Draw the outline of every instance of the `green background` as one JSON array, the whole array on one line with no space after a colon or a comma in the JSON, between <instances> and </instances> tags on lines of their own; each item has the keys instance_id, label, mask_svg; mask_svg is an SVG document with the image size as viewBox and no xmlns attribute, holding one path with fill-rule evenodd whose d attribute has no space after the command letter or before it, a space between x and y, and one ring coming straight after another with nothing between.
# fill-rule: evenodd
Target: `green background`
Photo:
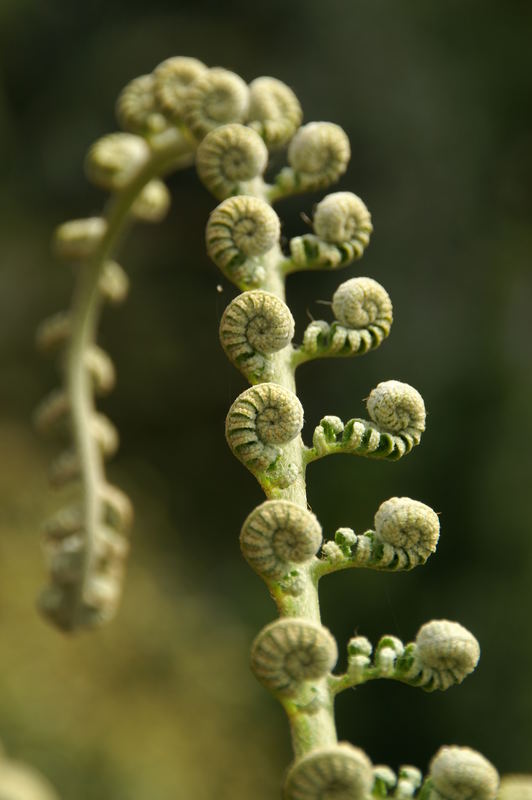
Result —
<instances>
[{"instance_id":1,"label":"green background","mask_svg":"<svg viewBox=\"0 0 532 800\"><path fill-rule=\"evenodd\" d=\"M46 626L34 612L34 599L45 579L38 525L60 502L47 487L45 471L56 445L36 440L29 423L33 407L58 381L53 365L34 354L34 330L40 319L69 304L73 274L49 255L50 232L62 220L98 213L105 197L83 179L83 158L91 141L116 127L112 107L123 84L172 55L190 55L236 71L247 80L269 73L291 85L303 105L305 120L331 120L343 125L353 144L351 165L337 187L359 193L372 212L376 231L364 259L340 273L291 276L287 293L300 338L309 313L318 317L340 281L360 273L384 284L394 302L395 320L390 339L375 353L358 360L319 362L303 367L298 379L307 439L322 415L360 416L369 390L383 379L408 381L422 393L429 413L422 446L396 465L343 457L321 461L309 470L309 499L329 538L340 524L364 531L381 501L393 495L410 495L441 511L442 535L437 553L424 568L397 576L351 571L322 581L323 618L343 646L354 630L374 640L386 632L411 641L420 625L431 617L456 619L473 631L483 647L479 669L460 687L438 695L383 681L346 693L337 702L339 735L365 748L375 763L426 765L441 743L467 744L480 750L503 771L532 771L532 548L530 528L532 213L532 6L526 2L342 0L248 3L1 0L0 5L0 226L0 448L0 736L9 752L36 765L53 780L64 800L264 799L276 797L282 771L290 759L288 731L280 710L249 673L247 651L255 632L275 615L266 590L239 555L238 534L243 519L262 498L258 486L224 445L225 412L245 384L218 346L216 328L233 291L204 254L203 227L214 202L191 169L171 179L172 209L163 225L136 227L120 255L133 283L127 304L104 315L100 339L118 365L118 388L100 405L119 427L123 444L108 472L133 498L137 514L123 605L116 622L100 632L68 639ZM319 194L287 200L277 206L287 238L307 230L299 213L310 214Z\"/></svg>"}]
</instances>

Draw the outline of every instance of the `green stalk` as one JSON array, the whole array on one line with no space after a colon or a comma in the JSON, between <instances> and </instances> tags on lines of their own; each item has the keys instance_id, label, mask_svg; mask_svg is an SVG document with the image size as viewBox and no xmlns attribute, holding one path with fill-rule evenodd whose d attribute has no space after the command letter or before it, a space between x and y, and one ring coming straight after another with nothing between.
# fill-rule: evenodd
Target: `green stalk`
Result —
<instances>
[{"instance_id":1,"label":"green stalk","mask_svg":"<svg viewBox=\"0 0 532 800\"><path fill-rule=\"evenodd\" d=\"M297 759L314 749L332 746L338 741L334 713L334 693L326 677L313 683L313 693L306 703L306 687L294 699L278 698L285 709L290 727L294 754ZM269 586L280 617L298 617L320 625L321 621L317 580L314 576L313 569L315 560L299 569L299 576L302 582L302 591L295 596L286 592L277 584ZM300 435L283 447L284 453L290 463L295 464L298 470L296 479L286 488L282 489L261 484L268 499L287 499L307 509L308 505L305 479L306 465L305 455L307 450ZM266 269L266 277L261 288L272 293L285 302L286 298L286 275L283 269L284 257L278 246L267 255L263 262ZM273 356L273 371L271 380L296 394L295 368L293 359L294 349L290 346ZM317 699L319 707L315 711Z\"/></svg>"}]
</instances>

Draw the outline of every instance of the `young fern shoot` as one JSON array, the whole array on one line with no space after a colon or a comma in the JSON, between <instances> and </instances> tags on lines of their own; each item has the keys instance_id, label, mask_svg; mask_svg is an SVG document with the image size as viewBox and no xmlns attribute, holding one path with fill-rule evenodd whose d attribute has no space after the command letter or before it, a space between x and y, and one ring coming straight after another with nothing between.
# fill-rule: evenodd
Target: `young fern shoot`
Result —
<instances>
[{"instance_id":1,"label":"young fern shoot","mask_svg":"<svg viewBox=\"0 0 532 800\"><path fill-rule=\"evenodd\" d=\"M80 499L50 520L45 534L51 581L40 600L41 610L61 630L72 631L99 625L112 617L118 605L132 514L129 499L105 478L104 460L117 449L118 435L108 419L96 411L94 395L112 389L115 371L109 356L97 346L97 324L104 301L119 302L127 293L127 276L114 260L119 243L133 220L159 221L169 206L164 176L195 162L199 178L219 202L206 226L206 250L225 276L242 292L227 307L220 323L220 339L227 356L251 384L228 409L225 435L234 455L255 475L267 498L245 519L240 536L242 554L266 584L280 615L257 635L250 652L253 673L284 707L291 729L294 757L284 782L284 800L363 800L370 797L494 800L498 784L497 770L482 756L466 747L445 746L434 756L425 780L417 768L374 766L362 749L337 739L333 701L342 690L379 678L396 680L431 691L460 683L476 666L480 652L476 638L456 621L432 620L421 627L414 641L405 645L394 636L383 636L374 648L365 637L356 636L348 642L348 665L345 674L333 674L339 652L335 640L320 619L319 580L339 570L358 567L394 571L421 566L436 549L440 524L434 511L419 500L395 497L383 502L375 514L374 529L359 534L344 526L322 545L322 525L307 508L306 467L316 460L339 452L392 461L407 455L420 442L425 426L425 405L417 389L396 380L384 380L368 393L367 415L343 422L337 415L325 414L307 445L302 441L303 408L296 394L296 369L314 358L362 356L383 344L394 321L390 296L378 282L364 275L341 282L332 297L333 321L315 320L308 325L299 345L292 344L296 325L285 299L286 276L306 270L343 268L362 257L372 232L371 216L362 199L348 191L328 193L315 208L312 233L294 237L282 250L280 219L271 204L290 195L329 188L345 173L350 157L349 139L340 126L329 122L302 123L302 109L292 89L272 77L260 77L247 85L238 75L220 68L210 69L195 59L176 56L128 84L118 99L117 116L124 131L104 137L90 149L85 166L89 179L112 194L101 217L70 221L59 227L55 239L56 254L75 265L77 285L71 309L44 322L37 336L42 349L59 351L63 377L62 388L45 401L36 415L39 428L65 433L69 444L52 468L52 482L58 486L77 479ZM270 153L285 147L288 162L269 183L263 180Z\"/></svg>"},{"instance_id":2,"label":"young fern shoot","mask_svg":"<svg viewBox=\"0 0 532 800\"><path fill-rule=\"evenodd\" d=\"M388 768L373 767L368 756L356 746L337 740L333 699L342 690L378 678L394 679L430 691L460 683L476 666L481 651L475 637L457 622L436 619L422 626L414 642L405 645L394 636L383 636L374 650L366 637L355 637L348 643L348 668L344 675L333 674L338 654L335 639L321 623L318 591L320 578L343 568L360 567L394 571L411 569L424 563L435 550L439 535L439 518L429 506L409 498L392 498L382 503L375 516L375 528L357 536L351 528L341 528L322 546L321 524L307 508L306 467L317 459L339 452L397 461L419 443L426 424L423 398L413 387L393 379L381 383L370 392L366 405L369 419L354 418L345 423L333 415L324 416L314 432L311 447L302 442L303 409L296 393L295 373L298 365L317 358L362 355L381 345L391 330L392 303L385 289L369 277L356 277L341 283L332 297L333 322L311 321L299 346L293 345L294 320L285 300L285 276L305 269L338 269L361 257L372 233L371 217L362 199L349 192L330 193L317 205L313 222L314 233L292 238L285 254L280 245L280 222L270 204L286 195L328 187L344 173L350 156L349 139L339 126L326 122L313 122L292 130L287 151L288 165L268 184L261 177L266 167L265 149L278 144L253 134L253 126L232 123L208 134L198 149L198 175L221 203L210 215L206 231L207 248L212 259L241 292L227 307L220 323L220 340L227 356L252 385L235 399L226 418L226 439L235 456L254 474L268 498L248 515L240 534L241 549L250 566L264 579L280 615L257 635L251 649L251 669L284 707L291 727L294 759L284 782L284 800L362 800L370 795L404 797L420 794L455 800L465 797L494 800L499 776L486 758L467 748L443 747L433 759L425 782L417 769L403 766L397 776ZM273 101L272 83L272 123L286 117L286 131L297 115ZM235 164L244 181L235 181Z\"/></svg>"}]
</instances>

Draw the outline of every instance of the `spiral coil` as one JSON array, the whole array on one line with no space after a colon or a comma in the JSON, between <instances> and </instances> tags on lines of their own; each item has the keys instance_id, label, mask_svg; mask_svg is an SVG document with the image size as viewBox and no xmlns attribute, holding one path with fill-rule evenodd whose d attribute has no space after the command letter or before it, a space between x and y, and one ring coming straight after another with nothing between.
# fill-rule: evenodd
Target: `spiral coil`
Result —
<instances>
[{"instance_id":1,"label":"spiral coil","mask_svg":"<svg viewBox=\"0 0 532 800\"><path fill-rule=\"evenodd\" d=\"M336 662L338 653L335 640L327 629L320 625L302 619L286 618L274 622L266 626L256 637L251 650L251 667L258 680L272 692L288 696L293 696L304 682L318 680L328 674Z\"/></svg>"},{"instance_id":2,"label":"spiral coil","mask_svg":"<svg viewBox=\"0 0 532 800\"><path fill-rule=\"evenodd\" d=\"M206 230L206 242L208 254L230 280L242 289L258 287L265 278L265 270L260 258L268 253L278 244L280 233L280 224L278 216L266 202L254 197L246 196L235 196L224 200L210 215Z\"/></svg>"},{"instance_id":3,"label":"spiral coil","mask_svg":"<svg viewBox=\"0 0 532 800\"><path fill-rule=\"evenodd\" d=\"M262 383L243 392L235 401L229 411L226 422L226 437L231 448L235 454L251 471L262 472L272 467L280 455L282 445L287 444L299 434L303 425L303 409L298 399L294 393L276 384L270 383Z\"/></svg>"},{"instance_id":4,"label":"spiral coil","mask_svg":"<svg viewBox=\"0 0 532 800\"><path fill-rule=\"evenodd\" d=\"M220 340L228 357L252 382L267 381L272 378L272 355L288 346L293 338L294 330L294 320L287 305L281 300L271 293L259 290L245 292L237 296L226 308L220 324Z\"/></svg>"},{"instance_id":5,"label":"spiral coil","mask_svg":"<svg viewBox=\"0 0 532 800\"><path fill-rule=\"evenodd\" d=\"M321 545L321 528L315 516L309 511L289 501L283 500L268 500L253 510L244 523L240 537L241 550L247 561L258 574L266 578L278 579L286 575L295 564L302 564L311 560Z\"/></svg>"},{"instance_id":6,"label":"spiral coil","mask_svg":"<svg viewBox=\"0 0 532 800\"><path fill-rule=\"evenodd\" d=\"M284 800L322 800L335 797L339 800L365 800L370 794L373 782L372 763L362 750L343 741L333 747L312 751L296 762L289 770L284 785Z\"/></svg>"},{"instance_id":7,"label":"spiral coil","mask_svg":"<svg viewBox=\"0 0 532 800\"><path fill-rule=\"evenodd\" d=\"M361 355L379 346L389 334L393 318L392 306L390 298L382 286L372 279L359 277L351 279L341 284L333 295L332 308L337 320L331 324L321 320L312 321L306 328L301 349L304 355L311 358Z\"/></svg>"}]
</instances>

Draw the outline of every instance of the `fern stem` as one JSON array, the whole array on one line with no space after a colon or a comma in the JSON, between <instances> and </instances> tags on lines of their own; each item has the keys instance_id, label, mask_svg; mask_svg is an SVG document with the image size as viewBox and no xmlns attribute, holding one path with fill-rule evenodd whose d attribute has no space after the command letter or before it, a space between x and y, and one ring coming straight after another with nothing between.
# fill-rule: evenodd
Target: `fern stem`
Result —
<instances>
[{"instance_id":1,"label":"fern stem","mask_svg":"<svg viewBox=\"0 0 532 800\"><path fill-rule=\"evenodd\" d=\"M97 442L91 434L91 420L95 409L90 377L85 365L85 359L88 349L94 344L101 303L99 284L105 263L114 253L127 229L133 204L148 182L175 169L187 166L193 161L192 145L175 129L153 152L152 156L129 184L114 195L108 204L104 215L107 223L106 232L94 253L82 265L72 304L72 326L70 343L65 356L65 382L70 400L73 443L80 462L80 478L82 489L85 544L81 579L77 587L74 616L77 616L83 601L94 558L94 544L98 527L102 522L102 488L105 482L104 464Z\"/></svg>"}]
</instances>

